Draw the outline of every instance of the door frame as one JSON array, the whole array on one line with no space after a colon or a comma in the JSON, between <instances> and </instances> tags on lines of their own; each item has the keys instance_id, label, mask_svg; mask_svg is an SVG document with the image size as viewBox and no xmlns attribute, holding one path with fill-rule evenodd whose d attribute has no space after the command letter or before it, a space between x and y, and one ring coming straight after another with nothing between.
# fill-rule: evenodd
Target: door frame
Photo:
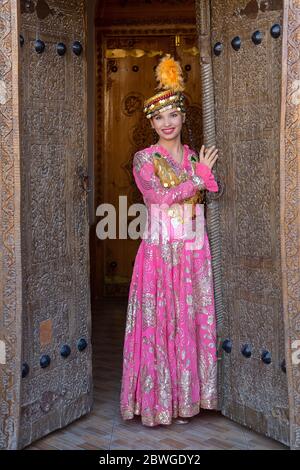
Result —
<instances>
[{"instance_id":1,"label":"door frame","mask_svg":"<svg viewBox=\"0 0 300 470\"><path fill-rule=\"evenodd\" d=\"M0 15L1 23L5 28L0 36L0 48L2 55L0 81L0 178L0 238L1 242L0 253L0 340L1 344L0 365L0 409L6 410L6 414L1 416L0 425L0 449L16 449L18 445L19 433L20 410L21 365L22 329L22 282L21 259L21 217L20 144L20 138L19 119L20 115L19 96L19 35L20 9L18 0L9 0L0 3Z\"/></svg>"},{"instance_id":2,"label":"door frame","mask_svg":"<svg viewBox=\"0 0 300 470\"><path fill-rule=\"evenodd\" d=\"M300 203L299 199L300 177L300 82L299 78L300 62L299 49L300 51L300 0L284 0L283 5L282 73L281 96L280 164L280 198L281 202L280 219L281 251L283 310L285 329L286 367L289 395L290 449L300 449L300 341L299 326L300 304Z\"/></svg>"}]
</instances>

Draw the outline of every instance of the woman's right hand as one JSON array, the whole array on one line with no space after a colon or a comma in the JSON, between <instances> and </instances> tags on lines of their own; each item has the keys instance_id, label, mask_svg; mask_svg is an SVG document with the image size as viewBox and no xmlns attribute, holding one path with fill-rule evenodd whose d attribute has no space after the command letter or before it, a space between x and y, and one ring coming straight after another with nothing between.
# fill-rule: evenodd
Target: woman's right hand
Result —
<instances>
[{"instance_id":1,"label":"woman's right hand","mask_svg":"<svg viewBox=\"0 0 300 470\"><path fill-rule=\"evenodd\" d=\"M206 164L204 165L208 166L211 170L218 157L218 150L214 145L211 147L207 149L203 144L200 150L199 155L199 163Z\"/></svg>"}]
</instances>

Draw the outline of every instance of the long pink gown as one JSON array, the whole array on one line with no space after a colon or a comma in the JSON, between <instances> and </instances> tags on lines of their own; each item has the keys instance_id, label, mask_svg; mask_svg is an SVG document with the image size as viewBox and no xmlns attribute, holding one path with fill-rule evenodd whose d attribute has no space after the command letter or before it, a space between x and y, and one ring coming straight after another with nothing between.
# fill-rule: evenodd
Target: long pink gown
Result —
<instances>
[{"instance_id":1,"label":"long pink gown","mask_svg":"<svg viewBox=\"0 0 300 470\"><path fill-rule=\"evenodd\" d=\"M123 354L123 370L121 386L120 405L121 416L125 420L130 420L136 415L140 415L142 424L148 426L167 425L172 423L172 418L180 417L192 417L200 412L200 408L209 409L217 409L217 371L216 324L210 247L206 227L204 220L204 243L201 249L188 250L185 239L172 239L163 243L158 243L150 237L142 239L136 255L129 293ZM191 157L196 153L185 144L182 163L177 163L163 146L156 144L137 152L133 160L133 174L137 185L142 194L149 215L150 204L182 204L185 199L194 195L199 189L190 178L192 171ZM156 151L164 157L178 176L183 171L189 176L186 180L171 188L164 188L154 171L153 156ZM202 178L205 188L211 191L217 191L218 187L212 172L203 164Z\"/></svg>"}]
</instances>

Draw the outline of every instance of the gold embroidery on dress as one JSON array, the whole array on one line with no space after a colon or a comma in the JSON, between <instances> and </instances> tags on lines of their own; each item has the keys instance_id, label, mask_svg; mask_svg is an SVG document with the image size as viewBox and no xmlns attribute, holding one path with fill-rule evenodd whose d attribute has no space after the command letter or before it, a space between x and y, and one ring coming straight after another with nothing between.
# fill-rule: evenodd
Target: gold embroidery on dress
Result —
<instances>
[{"instance_id":1,"label":"gold embroidery on dress","mask_svg":"<svg viewBox=\"0 0 300 470\"><path fill-rule=\"evenodd\" d=\"M153 157L153 162L156 176L157 174L163 187L168 188L176 186L184 181L188 180L188 175L186 171L182 171L178 176L167 161L157 153ZM195 211L197 203L204 203L204 190L198 190L194 196L187 198L182 201L182 204L187 203L192 204L192 218L195 218L196 213ZM178 217L179 213L176 209L177 204L173 204L168 210L168 214L172 217ZM195 163L192 161L190 162L193 167L195 173ZM183 220L180 221L183 223Z\"/></svg>"}]
</instances>

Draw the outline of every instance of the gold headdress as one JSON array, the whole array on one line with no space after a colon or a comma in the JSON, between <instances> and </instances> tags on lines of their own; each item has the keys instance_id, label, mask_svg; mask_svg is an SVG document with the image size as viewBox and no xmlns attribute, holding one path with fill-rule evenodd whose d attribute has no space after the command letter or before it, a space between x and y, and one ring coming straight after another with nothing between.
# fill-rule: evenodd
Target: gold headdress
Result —
<instances>
[{"instance_id":1,"label":"gold headdress","mask_svg":"<svg viewBox=\"0 0 300 470\"><path fill-rule=\"evenodd\" d=\"M175 108L182 112L185 112L184 101L185 97L183 93L184 87L184 83L182 71L180 64L171 57L170 54L166 54L160 61L156 68L155 75L156 79L159 83L156 89L162 90L144 102L144 112L147 118L150 118L158 112L162 112L168 109Z\"/></svg>"}]
</instances>

